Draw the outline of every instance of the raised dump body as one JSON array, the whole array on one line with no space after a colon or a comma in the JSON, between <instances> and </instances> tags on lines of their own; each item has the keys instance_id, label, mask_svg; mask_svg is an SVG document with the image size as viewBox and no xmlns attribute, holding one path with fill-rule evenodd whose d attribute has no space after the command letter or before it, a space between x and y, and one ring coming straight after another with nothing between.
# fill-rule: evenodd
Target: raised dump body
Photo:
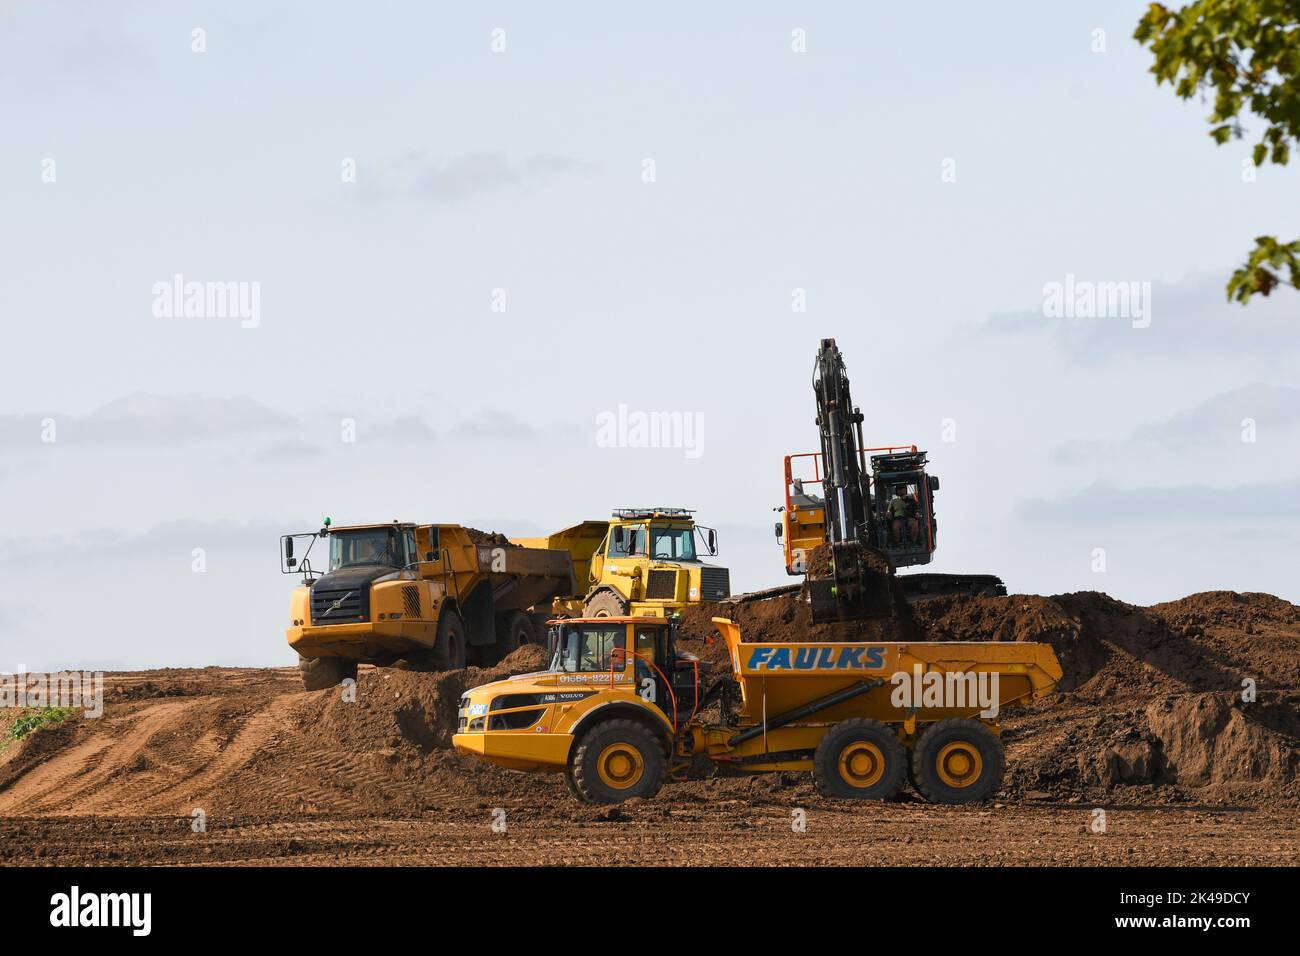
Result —
<instances>
[{"instance_id":1,"label":"raised dump body","mask_svg":"<svg viewBox=\"0 0 1300 956\"><path fill-rule=\"evenodd\" d=\"M684 773L700 756L739 772L810 770L823 794L850 799L888 799L910 780L921 795L932 802L961 803L986 798L1000 787L1005 761L997 718L1007 709L1025 706L1053 691L1063 674L1050 645L1002 642L746 644L735 622L714 618L730 657L730 672L710 681L706 664L676 651L673 624L662 619L623 617L552 622L551 642L555 652L551 669L471 689L460 702L460 723L452 744L459 750L513 769L564 772L575 795L590 802L612 802L655 794L668 770Z\"/></svg>"}]
</instances>

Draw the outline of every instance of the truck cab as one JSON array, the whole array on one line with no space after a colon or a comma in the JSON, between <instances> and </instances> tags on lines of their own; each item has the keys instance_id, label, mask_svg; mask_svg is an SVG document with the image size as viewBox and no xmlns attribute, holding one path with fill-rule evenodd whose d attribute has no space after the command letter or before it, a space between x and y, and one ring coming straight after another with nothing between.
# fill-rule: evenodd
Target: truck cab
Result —
<instances>
[{"instance_id":1,"label":"truck cab","mask_svg":"<svg viewBox=\"0 0 1300 956\"><path fill-rule=\"evenodd\" d=\"M667 758L674 752L677 732L699 714L701 680L709 665L675 649L675 623L663 617L606 616L552 621L549 630L550 668L470 689L458 702L458 728L452 742L457 750L512 769L565 772L571 788L601 802L643 790L647 775L662 775ZM589 748L581 754L574 753L576 746Z\"/></svg>"},{"instance_id":2,"label":"truck cab","mask_svg":"<svg viewBox=\"0 0 1300 956\"><path fill-rule=\"evenodd\" d=\"M730 596L729 569L705 563L701 558L718 554L716 530L697 525L689 509L659 507L619 509L614 512L604 539L591 558L590 572L592 587L583 605L586 616L662 616L703 600L715 601Z\"/></svg>"}]
</instances>

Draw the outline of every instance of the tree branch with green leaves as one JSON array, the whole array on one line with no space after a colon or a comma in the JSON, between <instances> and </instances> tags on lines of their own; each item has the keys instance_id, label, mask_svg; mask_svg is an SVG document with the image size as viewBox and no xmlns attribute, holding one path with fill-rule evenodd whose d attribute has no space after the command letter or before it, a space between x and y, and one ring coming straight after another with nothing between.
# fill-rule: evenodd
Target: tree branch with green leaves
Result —
<instances>
[{"instance_id":1,"label":"tree branch with green leaves","mask_svg":"<svg viewBox=\"0 0 1300 956\"><path fill-rule=\"evenodd\" d=\"M1155 59L1151 70L1158 84L1169 83L1180 98L1213 95L1210 136L1220 145L1246 136L1241 116L1245 110L1266 124L1252 152L1253 163L1287 165L1293 144L1300 142L1300 0L1197 0L1175 11L1153 2L1136 28L1134 38L1152 51ZM1260 236L1245 265L1234 272L1227 286L1228 298L1246 304L1254 294L1268 295L1281 283L1300 289L1300 240L1285 243L1272 236Z\"/></svg>"}]
</instances>

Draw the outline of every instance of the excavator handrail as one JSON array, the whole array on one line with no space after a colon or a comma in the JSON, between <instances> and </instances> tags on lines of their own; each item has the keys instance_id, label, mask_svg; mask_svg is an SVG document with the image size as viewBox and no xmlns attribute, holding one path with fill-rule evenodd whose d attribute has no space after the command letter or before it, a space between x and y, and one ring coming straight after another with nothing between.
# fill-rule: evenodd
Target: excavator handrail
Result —
<instances>
[{"instance_id":1,"label":"excavator handrail","mask_svg":"<svg viewBox=\"0 0 1300 956\"><path fill-rule=\"evenodd\" d=\"M810 458L814 459L814 477L810 479L799 479L805 483L818 484L824 484L825 478L821 476L820 460L823 456L823 452L818 452L787 454L784 458L785 486L785 506L788 514L791 506L790 490L793 479L792 461L795 459ZM903 450L913 453L918 453L918 446L914 444L908 445L893 445L858 448L853 449L856 454L861 454L865 452L890 452Z\"/></svg>"}]
</instances>

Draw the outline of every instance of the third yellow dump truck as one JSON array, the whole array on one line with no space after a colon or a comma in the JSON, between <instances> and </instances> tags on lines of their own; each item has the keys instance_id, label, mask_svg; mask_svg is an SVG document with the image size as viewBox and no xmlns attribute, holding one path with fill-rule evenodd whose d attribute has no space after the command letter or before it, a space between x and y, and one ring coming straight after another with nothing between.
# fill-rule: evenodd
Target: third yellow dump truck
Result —
<instances>
[{"instance_id":1,"label":"third yellow dump truck","mask_svg":"<svg viewBox=\"0 0 1300 956\"><path fill-rule=\"evenodd\" d=\"M587 520L545 537L511 539L513 543L527 548L564 550L571 558L578 592L558 598L550 608L555 616L667 616L691 604L730 597L729 569L702 560L718 553L716 530L696 524L689 508L659 507L616 509L609 520Z\"/></svg>"},{"instance_id":2,"label":"third yellow dump truck","mask_svg":"<svg viewBox=\"0 0 1300 956\"><path fill-rule=\"evenodd\" d=\"M1000 787L1005 764L998 717L1005 709L1025 706L1053 691L1063 674L1052 648L1046 644L993 642L907 643L746 643L732 620L713 618L728 650L730 673L711 680L706 664L675 649L675 626L669 618L614 617L552 621L550 669L473 688L460 700L455 749L514 770L562 773L575 796L587 802L608 803L655 795L669 772L680 772L700 757L736 772L808 771L823 794L847 799L888 799L910 781L932 803L965 803L986 798Z\"/></svg>"}]
</instances>

